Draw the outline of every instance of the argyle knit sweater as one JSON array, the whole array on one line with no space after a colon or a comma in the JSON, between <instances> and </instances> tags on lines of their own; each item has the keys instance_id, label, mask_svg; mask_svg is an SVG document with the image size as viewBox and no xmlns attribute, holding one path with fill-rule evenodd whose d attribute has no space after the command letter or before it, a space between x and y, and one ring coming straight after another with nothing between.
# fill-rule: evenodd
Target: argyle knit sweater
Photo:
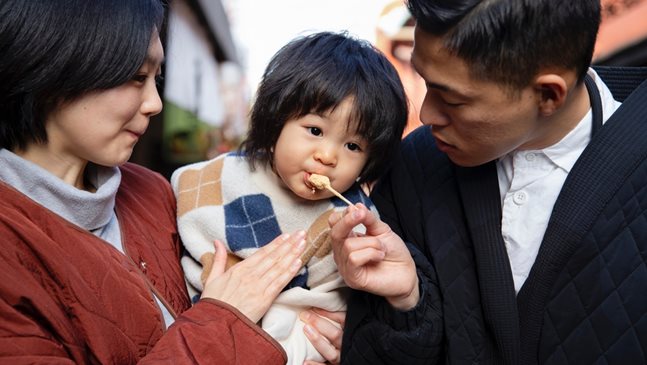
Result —
<instances>
[{"instance_id":1,"label":"argyle knit sweater","mask_svg":"<svg viewBox=\"0 0 647 365\"><path fill-rule=\"evenodd\" d=\"M185 166L174 172L171 181L177 200L178 229L186 250L182 263L190 290L195 294L199 293L213 262L215 238L221 240L228 248L228 265L248 257L258 249L283 233L305 230L307 247L302 257L305 265L276 300L262 320L262 327L284 347L289 359L288 364L301 364L305 359L324 361L307 339L303 333L303 325L298 316L301 311L314 307L337 311L345 309L345 286L336 269L330 247L328 217L333 211L344 209L346 204L336 197L328 199L312 201L302 199L281 185L279 178L268 168L258 166L253 172L244 156L236 153L230 153L211 160ZM342 194L352 202L362 202L376 213L375 208L359 186L355 186Z\"/></svg>"}]
</instances>

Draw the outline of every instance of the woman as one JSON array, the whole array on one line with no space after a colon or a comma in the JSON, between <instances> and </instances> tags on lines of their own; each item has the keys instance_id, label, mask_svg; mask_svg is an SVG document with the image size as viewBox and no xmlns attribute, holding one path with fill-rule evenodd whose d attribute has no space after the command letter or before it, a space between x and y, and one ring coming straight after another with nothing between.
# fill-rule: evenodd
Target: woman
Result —
<instances>
[{"instance_id":1,"label":"woman","mask_svg":"<svg viewBox=\"0 0 647 365\"><path fill-rule=\"evenodd\" d=\"M300 267L299 257L304 247L302 232L279 237L247 261L223 273L223 269L215 270L207 281L201 300L191 308L180 265L180 243L176 232L175 203L168 183L158 174L127 162L139 137L146 131L150 117L160 112L162 105L155 84L164 55L158 33L162 23L164 9L158 0L33 1L7 0L0 2L0 196L0 234L2 245L0 256L0 357L15 363L29 362L130 364L139 362L284 364L285 354L278 344L254 324Z\"/></svg>"}]
</instances>

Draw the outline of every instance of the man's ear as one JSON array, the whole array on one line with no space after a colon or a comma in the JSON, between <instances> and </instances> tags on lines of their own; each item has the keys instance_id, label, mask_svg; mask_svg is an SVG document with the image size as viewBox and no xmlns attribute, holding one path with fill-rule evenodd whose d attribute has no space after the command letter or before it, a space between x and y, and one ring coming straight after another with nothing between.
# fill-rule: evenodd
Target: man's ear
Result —
<instances>
[{"instance_id":1,"label":"man's ear","mask_svg":"<svg viewBox=\"0 0 647 365\"><path fill-rule=\"evenodd\" d=\"M544 74L540 74L535 80L534 85L539 97L539 111L544 116L549 116L556 112L564 103L568 95L568 83L562 75L551 73Z\"/></svg>"}]
</instances>

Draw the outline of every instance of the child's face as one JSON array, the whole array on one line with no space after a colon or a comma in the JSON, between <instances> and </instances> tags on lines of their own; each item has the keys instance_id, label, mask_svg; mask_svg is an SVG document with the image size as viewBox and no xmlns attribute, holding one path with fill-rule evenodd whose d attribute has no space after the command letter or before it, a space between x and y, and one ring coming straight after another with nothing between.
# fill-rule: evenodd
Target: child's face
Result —
<instances>
[{"instance_id":1,"label":"child's face","mask_svg":"<svg viewBox=\"0 0 647 365\"><path fill-rule=\"evenodd\" d=\"M282 130L274 149L274 167L285 186L298 196L305 199L314 200L328 198L333 195L327 190L316 190L313 194L313 187L307 180L310 175L314 173L329 177L332 187L338 191L343 192L350 188L359 175L368 159L368 144L362 137L355 134L353 128L348 128L353 99L347 97L335 110L324 115L309 114L297 119L288 120Z\"/></svg>"}]
</instances>

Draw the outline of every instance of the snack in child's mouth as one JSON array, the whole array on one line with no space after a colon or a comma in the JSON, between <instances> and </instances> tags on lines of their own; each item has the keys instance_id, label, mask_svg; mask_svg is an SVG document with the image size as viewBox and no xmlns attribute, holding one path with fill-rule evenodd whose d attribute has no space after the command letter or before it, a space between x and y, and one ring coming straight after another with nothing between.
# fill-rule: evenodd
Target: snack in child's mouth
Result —
<instances>
[{"instance_id":1,"label":"snack in child's mouth","mask_svg":"<svg viewBox=\"0 0 647 365\"><path fill-rule=\"evenodd\" d=\"M325 189L329 186L330 186L330 181L328 177L323 175L313 174L311 174L308 179L308 180L316 189L320 190Z\"/></svg>"},{"instance_id":2,"label":"snack in child's mouth","mask_svg":"<svg viewBox=\"0 0 647 365\"><path fill-rule=\"evenodd\" d=\"M329 178L327 176L316 174L311 174L308 178L308 180L316 189L321 190L326 189L328 190L350 206L354 205L351 202L338 192L331 186Z\"/></svg>"}]
</instances>

